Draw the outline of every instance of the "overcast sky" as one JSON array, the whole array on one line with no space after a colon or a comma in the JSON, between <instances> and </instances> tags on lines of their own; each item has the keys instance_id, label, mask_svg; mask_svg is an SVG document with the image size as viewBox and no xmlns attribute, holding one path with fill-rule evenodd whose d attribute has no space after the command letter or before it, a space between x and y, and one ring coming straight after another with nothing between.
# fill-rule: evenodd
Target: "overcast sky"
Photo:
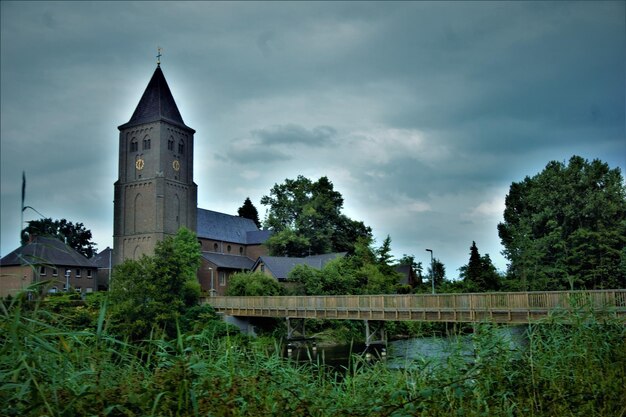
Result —
<instances>
[{"instance_id":1,"label":"overcast sky","mask_svg":"<svg viewBox=\"0 0 626 417\"><path fill-rule=\"evenodd\" d=\"M301 174L314 180L326 175L345 199L344 213L372 227L378 244L390 234L394 255L413 254L426 265L430 260L427 247L445 264L448 278L458 277L458 268L468 262L470 244L475 240L481 254L489 253L499 270L507 269L497 230L510 184L539 173L550 160L567 161L573 155L600 160L626 171L625 107L626 41L624 2L397 2L250 3L180 2L1 2L1 255L19 247L21 174L27 172L26 204L48 217L85 223L100 250L112 245L113 183L117 180L118 126L129 120L156 66L157 45L163 47L162 68L185 123L195 129L195 174L199 207L234 214L248 195L263 216L266 210L259 202L273 185ZM40 217L28 208L24 221Z\"/></svg>"}]
</instances>

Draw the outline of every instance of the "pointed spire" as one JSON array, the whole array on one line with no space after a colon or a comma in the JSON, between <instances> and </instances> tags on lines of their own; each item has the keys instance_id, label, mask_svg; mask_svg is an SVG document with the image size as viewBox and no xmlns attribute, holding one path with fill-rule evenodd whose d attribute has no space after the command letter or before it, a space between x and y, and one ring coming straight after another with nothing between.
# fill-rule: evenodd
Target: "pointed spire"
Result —
<instances>
[{"instance_id":1,"label":"pointed spire","mask_svg":"<svg viewBox=\"0 0 626 417\"><path fill-rule=\"evenodd\" d=\"M157 67L142 96L130 120L126 123L118 127L119 130L137 125L159 121L165 121L193 131L190 127L186 126L181 116L159 64Z\"/></svg>"}]
</instances>

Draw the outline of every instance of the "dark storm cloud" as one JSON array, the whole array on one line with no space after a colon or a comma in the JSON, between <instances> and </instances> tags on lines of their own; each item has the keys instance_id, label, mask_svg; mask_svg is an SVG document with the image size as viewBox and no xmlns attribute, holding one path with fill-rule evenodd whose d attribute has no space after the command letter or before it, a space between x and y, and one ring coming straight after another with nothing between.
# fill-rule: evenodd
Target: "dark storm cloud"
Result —
<instances>
[{"instance_id":1,"label":"dark storm cloud","mask_svg":"<svg viewBox=\"0 0 626 417\"><path fill-rule=\"evenodd\" d=\"M256 203L274 184L301 174L313 177L327 175L344 196L351 217L366 221L381 238L390 233L394 251L422 256L423 248L432 246L452 277L466 260L472 239L503 268L496 228L509 184L541 170L550 159L567 160L574 153L626 169L625 116L626 31L624 2L284 2L274 3L222 2L1 2L1 89L2 255L17 245L21 172L27 171L27 202L49 216L64 217L90 226L101 249L111 243L113 186L117 173L117 127L129 119L153 71L157 45L163 47L162 67L185 122L196 130L196 176L200 207L234 213L248 195Z\"/></svg>"}]
</instances>

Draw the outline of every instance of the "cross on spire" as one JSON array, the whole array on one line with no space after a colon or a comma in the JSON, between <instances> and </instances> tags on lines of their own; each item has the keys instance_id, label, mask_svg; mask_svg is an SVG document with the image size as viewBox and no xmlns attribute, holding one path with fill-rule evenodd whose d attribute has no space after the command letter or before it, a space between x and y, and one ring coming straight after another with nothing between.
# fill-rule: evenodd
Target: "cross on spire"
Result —
<instances>
[{"instance_id":1,"label":"cross on spire","mask_svg":"<svg viewBox=\"0 0 626 417\"><path fill-rule=\"evenodd\" d=\"M158 52L158 53L156 57L157 59L157 65L160 66L160 59L162 55L161 53L162 49L163 48L159 47L157 48Z\"/></svg>"}]
</instances>

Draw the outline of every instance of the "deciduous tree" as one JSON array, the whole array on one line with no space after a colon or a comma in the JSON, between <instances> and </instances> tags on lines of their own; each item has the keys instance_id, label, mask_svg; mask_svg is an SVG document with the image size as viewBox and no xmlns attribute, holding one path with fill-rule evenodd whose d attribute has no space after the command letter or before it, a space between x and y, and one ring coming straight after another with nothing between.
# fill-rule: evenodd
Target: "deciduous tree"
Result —
<instances>
[{"instance_id":1,"label":"deciduous tree","mask_svg":"<svg viewBox=\"0 0 626 417\"><path fill-rule=\"evenodd\" d=\"M298 176L296 180L288 179L282 184L275 184L269 195L263 196L260 203L268 207L268 214L264 223L265 227L274 231L273 235L266 243L272 255L281 256L302 256L335 252L352 252L354 248L354 242L360 237L371 237L371 229L360 222L352 220L340 212L343 206L343 199L340 193L334 190L332 182L325 176L314 182L303 176Z\"/></svg>"},{"instance_id":2,"label":"deciduous tree","mask_svg":"<svg viewBox=\"0 0 626 417\"><path fill-rule=\"evenodd\" d=\"M241 272L235 274L229 279L229 283L227 291L227 296L268 296L283 295L284 289L277 281L277 280L261 272Z\"/></svg>"},{"instance_id":3,"label":"deciduous tree","mask_svg":"<svg viewBox=\"0 0 626 417\"><path fill-rule=\"evenodd\" d=\"M611 169L607 164L597 160L590 162L578 156L573 156L567 164L551 161L542 172L532 177L527 177L521 182L512 184L505 201L504 221L498 225L498 232L504 247L503 253L510 262L508 272L509 278L519 281L521 289L540 290L611 288L626 286L626 276L622 268L626 245L626 190L620 168Z\"/></svg>"},{"instance_id":4,"label":"deciduous tree","mask_svg":"<svg viewBox=\"0 0 626 417\"><path fill-rule=\"evenodd\" d=\"M196 272L200 262L200 248L195 234L187 229L181 228L175 237L168 237L157 243L153 256L144 256L138 260L128 260L114 268L110 293L113 326L118 332L136 340L147 337L154 328L161 330L171 336L175 334L176 320L187 308L197 305L200 289L196 276Z\"/></svg>"},{"instance_id":5,"label":"deciduous tree","mask_svg":"<svg viewBox=\"0 0 626 417\"><path fill-rule=\"evenodd\" d=\"M89 258L93 257L96 253L96 244L91 241L92 237L92 232L84 227L83 223L77 223L75 224L64 219L58 220L54 220L50 218L45 218L38 220L32 220L28 222L28 226L21 231L21 243L26 244L31 239L36 236L42 236L53 237L63 241L69 246L78 252Z\"/></svg>"}]
</instances>

